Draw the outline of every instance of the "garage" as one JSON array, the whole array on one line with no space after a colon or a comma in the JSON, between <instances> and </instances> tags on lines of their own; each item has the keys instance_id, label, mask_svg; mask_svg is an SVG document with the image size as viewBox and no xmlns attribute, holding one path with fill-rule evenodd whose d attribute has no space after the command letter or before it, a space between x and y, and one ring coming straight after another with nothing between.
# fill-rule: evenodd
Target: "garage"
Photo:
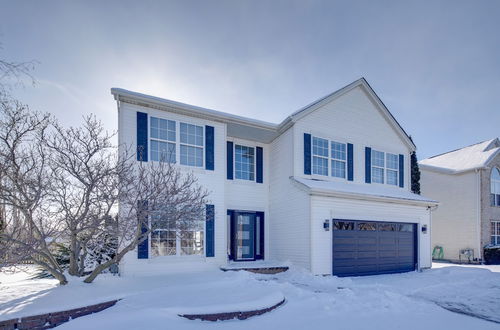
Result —
<instances>
[{"instance_id":1,"label":"garage","mask_svg":"<svg viewBox=\"0 0 500 330\"><path fill-rule=\"evenodd\" d=\"M417 225L413 223L383 222L375 221L358 221L338 219L334 219L332 224L333 242L333 250L332 257L333 267L332 274L338 276L358 276L406 272L415 270L417 265Z\"/></svg>"}]
</instances>

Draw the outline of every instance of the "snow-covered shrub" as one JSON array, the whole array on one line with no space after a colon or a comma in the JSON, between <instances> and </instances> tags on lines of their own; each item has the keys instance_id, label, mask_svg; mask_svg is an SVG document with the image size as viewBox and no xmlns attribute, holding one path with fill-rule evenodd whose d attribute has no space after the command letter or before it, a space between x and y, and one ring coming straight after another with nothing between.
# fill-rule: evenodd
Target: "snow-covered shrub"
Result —
<instances>
[{"instance_id":1,"label":"snow-covered shrub","mask_svg":"<svg viewBox=\"0 0 500 330\"><path fill-rule=\"evenodd\" d=\"M484 249L484 258L485 264L500 264L500 246L486 246Z\"/></svg>"}]
</instances>

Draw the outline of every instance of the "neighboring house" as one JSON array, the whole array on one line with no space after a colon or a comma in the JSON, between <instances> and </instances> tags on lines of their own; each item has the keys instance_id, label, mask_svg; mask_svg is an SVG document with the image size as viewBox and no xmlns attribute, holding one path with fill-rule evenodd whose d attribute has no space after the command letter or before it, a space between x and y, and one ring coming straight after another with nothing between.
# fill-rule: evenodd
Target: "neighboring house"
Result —
<instances>
[{"instance_id":1,"label":"neighboring house","mask_svg":"<svg viewBox=\"0 0 500 330\"><path fill-rule=\"evenodd\" d=\"M158 161L163 150L173 150L176 163L184 170L194 172L201 184L211 191L209 209L216 212L192 234L192 241L181 241L168 228L150 235L149 240L133 253L129 253L120 265L123 274L194 270L225 265L229 262L262 260L289 261L316 274L357 275L410 271L431 266L430 237L429 231L431 207L438 203L410 192L409 154L416 149L414 144L364 79L360 79L292 114L279 125L180 103L116 88L111 91L118 103L119 123L119 143L143 148L146 161Z\"/></svg>"},{"instance_id":2,"label":"neighboring house","mask_svg":"<svg viewBox=\"0 0 500 330\"><path fill-rule=\"evenodd\" d=\"M490 140L432 157L419 162L421 173L421 190L423 194L439 201L441 206L433 213L432 226L432 247L438 246L443 248L444 259L468 261L467 250L474 251L470 259L483 260L483 247L489 244L500 245L500 143L499 138Z\"/></svg>"}]
</instances>

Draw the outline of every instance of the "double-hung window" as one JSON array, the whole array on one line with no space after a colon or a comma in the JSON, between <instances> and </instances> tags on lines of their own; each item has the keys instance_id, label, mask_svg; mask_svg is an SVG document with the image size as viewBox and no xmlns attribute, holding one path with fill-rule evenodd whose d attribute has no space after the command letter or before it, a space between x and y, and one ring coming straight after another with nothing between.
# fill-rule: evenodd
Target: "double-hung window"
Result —
<instances>
[{"instance_id":1,"label":"double-hung window","mask_svg":"<svg viewBox=\"0 0 500 330\"><path fill-rule=\"evenodd\" d=\"M372 182L377 183L394 185L398 186L399 172L399 159L398 155L379 151L372 149L371 156L371 170Z\"/></svg>"},{"instance_id":2,"label":"double-hung window","mask_svg":"<svg viewBox=\"0 0 500 330\"><path fill-rule=\"evenodd\" d=\"M346 144L337 142L331 141L331 174L333 177L344 178L346 177Z\"/></svg>"},{"instance_id":3,"label":"double-hung window","mask_svg":"<svg viewBox=\"0 0 500 330\"><path fill-rule=\"evenodd\" d=\"M176 122L169 120L151 117L150 130L151 158L154 161L158 161L175 163L176 159Z\"/></svg>"},{"instance_id":4,"label":"double-hung window","mask_svg":"<svg viewBox=\"0 0 500 330\"><path fill-rule=\"evenodd\" d=\"M313 137L312 144L312 173L318 175L322 175L326 176L330 175L334 177L342 178L346 178L346 162L347 156L345 143L341 143L317 137Z\"/></svg>"},{"instance_id":5,"label":"double-hung window","mask_svg":"<svg viewBox=\"0 0 500 330\"><path fill-rule=\"evenodd\" d=\"M500 221L491 221L491 244L494 245L500 245Z\"/></svg>"},{"instance_id":6,"label":"double-hung window","mask_svg":"<svg viewBox=\"0 0 500 330\"><path fill-rule=\"evenodd\" d=\"M204 127L191 124L153 117L151 117L150 124L150 148L151 160L156 161L175 163L178 162L183 165L198 167L203 167L204 161Z\"/></svg>"},{"instance_id":7,"label":"double-hung window","mask_svg":"<svg viewBox=\"0 0 500 330\"><path fill-rule=\"evenodd\" d=\"M329 142L328 140L316 137L313 137L313 149L312 147L313 154L312 161L312 165L313 174L328 176L329 149Z\"/></svg>"},{"instance_id":8,"label":"double-hung window","mask_svg":"<svg viewBox=\"0 0 500 330\"><path fill-rule=\"evenodd\" d=\"M235 147L235 175L236 179L246 180L253 181L255 180L255 148L236 144Z\"/></svg>"},{"instance_id":9,"label":"double-hung window","mask_svg":"<svg viewBox=\"0 0 500 330\"><path fill-rule=\"evenodd\" d=\"M191 221L184 223L177 223L172 220L168 220L159 215L152 215L151 250L153 256L171 256L194 255L204 255L204 221Z\"/></svg>"},{"instance_id":10,"label":"double-hung window","mask_svg":"<svg viewBox=\"0 0 500 330\"><path fill-rule=\"evenodd\" d=\"M496 167L492 169L490 179L491 204L491 206L500 206L500 170Z\"/></svg>"},{"instance_id":11,"label":"double-hung window","mask_svg":"<svg viewBox=\"0 0 500 330\"><path fill-rule=\"evenodd\" d=\"M181 165L186 165L190 166L203 167L203 127L191 124L181 123L180 124L180 161Z\"/></svg>"}]
</instances>

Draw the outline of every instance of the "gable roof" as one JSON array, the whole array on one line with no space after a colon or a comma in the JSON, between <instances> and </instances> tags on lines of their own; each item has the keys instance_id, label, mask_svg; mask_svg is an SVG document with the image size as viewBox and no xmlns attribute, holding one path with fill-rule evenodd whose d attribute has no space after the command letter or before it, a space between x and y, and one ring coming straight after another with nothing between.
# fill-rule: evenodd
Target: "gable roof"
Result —
<instances>
[{"instance_id":1,"label":"gable roof","mask_svg":"<svg viewBox=\"0 0 500 330\"><path fill-rule=\"evenodd\" d=\"M298 110L288 117L294 122L320 108L326 104L343 95L357 87L361 87L368 95L381 111L381 113L388 122L396 131L403 140L413 151L417 148L409 136L375 92L366 80L366 79L362 77L348 85L311 103L308 105Z\"/></svg>"},{"instance_id":2,"label":"gable roof","mask_svg":"<svg viewBox=\"0 0 500 330\"><path fill-rule=\"evenodd\" d=\"M495 138L490 140L484 141L465 147L434 156L420 161L419 166L424 169L432 170L440 172L445 172L451 174L455 174L477 169L485 168L494 157L500 153L500 142L498 138Z\"/></svg>"},{"instance_id":3,"label":"gable roof","mask_svg":"<svg viewBox=\"0 0 500 330\"><path fill-rule=\"evenodd\" d=\"M328 103L357 87L362 87L379 108L383 116L401 137L411 150L415 150L416 147L411 139L363 77L344 87L319 99L296 111L286 118L279 124L272 123L196 106L131 91L119 88L111 88L111 94L119 101L154 107L159 109L166 108L171 111L187 114L192 116L215 120L229 124L228 129L228 135L232 132L239 135L243 130L244 126L248 126L252 130L246 132L245 136L240 137L252 140L251 136L253 132L262 135L261 139L256 141L268 143L285 131L298 120Z\"/></svg>"}]
</instances>

